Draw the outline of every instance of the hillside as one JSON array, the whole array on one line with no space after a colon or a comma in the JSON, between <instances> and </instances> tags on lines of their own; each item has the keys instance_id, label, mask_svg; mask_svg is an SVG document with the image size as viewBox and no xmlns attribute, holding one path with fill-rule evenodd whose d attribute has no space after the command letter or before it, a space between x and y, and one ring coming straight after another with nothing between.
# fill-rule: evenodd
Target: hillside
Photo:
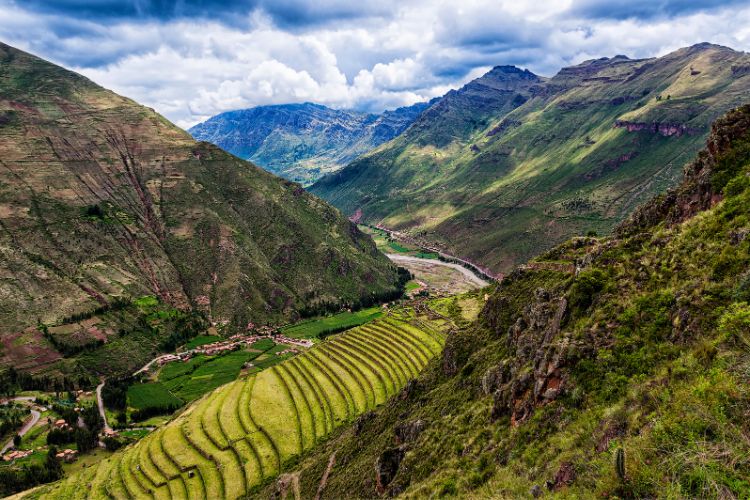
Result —
<instances>
[{"instance_id":1,"label":"hillside","mask_svg":"<svg viewBox=\"0 0 750 500\"><path fill-rule=\"evenodd\" d=\"M633 60L623 56L592 60L562 70L552 78L544 79L512 67L499 67L431 105L405 133L316 183L310 190L362 221L409 233L427 244L476 263L496 273L503 273L572 236L592 232L607 234L643 201L677 183L681 169L703 145L712 122L728 110L743 103L750 91L750 55L724 47L702 43L654 59Z\"/></svg>"},{"instance_id":2,"label":"hillside","mask_svg":"<svg viewBox=\"0 0 750 500\"><path fill-rule=\"evenodd\" d=\"M388 316L333 337L295 357L257 374L247 376L225 385L198 401L173 420L137 443L56 484L29 492L28 498L241 498L289 467L299 455L311 449L331 432L391 398L413 379L430 359L439 354L450 322L407 309L389 312Z\"/></svg>"},{"instance_id":3,"label":"hillside","mask_svg":"<svg viewBox=\"0 0 750 500\"><path fill-rule=\"evenodd\" d=\"M273 105L221 113L193 127L189 131L196 139L210 142L237 156L254 162L271 172L291 180L305 184L310 184L326 173L336 171L360 155L395 137L408 127L429 104L420 102L411 106L386 111L379 115L346 110L338 110L311 103L297 104Z\"/></svg>"},{"instance_id":4,"label":"hillside","mask_svg":"<svg viewBox=\"0 0 750 500\"><path fill-rule=\"evenodd\" d=\"M449 335L441 358L432 361L408 391L353 427L345 428L300 463L295 472L303 499L323 490L323 498L347 498L398 495L405 498L448 496L480 498L748 498L750 489L750 245L750 104L727 114L714 124L706 146L685 169L682 183L642 206L608 238L576 237L513 271L495 287L476 323ZM280 485L269 485L259 498L280 492Z\"/></svg>"},{"instance_id":5,"label":"hillside","mask_svg":"<svg viewBox=\"0 0 750 500\"><path fill-rule=\"evenodd\" d=\"M138 364L144 339L128 341L128 332L145 331L148 345L157 345L173 332L185 333L188 310L200 312L213 323L243 327L249 322L283 321L320 307L365 303L397 293L397 269L377 251L372 241L332 207L305 192L300 185L280 179L209 144L197 141L153 111L100 87L86 78L0 43L0 315L1 365L37 369L61 365L64 352L120 344L117 360ZM144 311L135 299L153 295L162 306ZM178 325L153 326L174 320ZM65 322L72 327L53 330ZM97 316L106 313L102 324Z\"/></svg>"}]
</instances>

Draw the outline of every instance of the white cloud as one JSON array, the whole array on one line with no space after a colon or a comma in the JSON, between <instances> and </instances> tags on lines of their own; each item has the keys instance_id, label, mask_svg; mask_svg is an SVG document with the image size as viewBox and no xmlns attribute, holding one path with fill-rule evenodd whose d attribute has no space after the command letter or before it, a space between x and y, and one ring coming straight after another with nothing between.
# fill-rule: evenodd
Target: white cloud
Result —
<instances>
[{"instance_id":1,"label":"white cloud","mask_svg":"<svg viewBox=\"0 0 750 500\"><path fill-rule=\"evenodd\" d=\"M330 4L332 22L313 16L313 3L300 16L314 21L289 27L291 8L300 3L279 3L284 12L255 10L228 24L226 20L188 19L116 19L105 22L45 13L34 13L9 0L0 0L0 39L75 69L101 84L156 109L185 128L218 112L264 104L312 101L336 107L378 110L409 104L445 93L499 64L516 64L548 77L561 67L590 58L623 54L633 57L657 56L683 46L705 41L725 44L741 50L750 49L750 6L739 3L732 7L692 8L685 2L661 2L659 9L651 11L648 2L636 2L640 14L628 15L627 3L611 9L597 0L546 2L518 0L414 0L384 8L362 8L362 17L342 2Z\"/></svg>"}]
</instances>

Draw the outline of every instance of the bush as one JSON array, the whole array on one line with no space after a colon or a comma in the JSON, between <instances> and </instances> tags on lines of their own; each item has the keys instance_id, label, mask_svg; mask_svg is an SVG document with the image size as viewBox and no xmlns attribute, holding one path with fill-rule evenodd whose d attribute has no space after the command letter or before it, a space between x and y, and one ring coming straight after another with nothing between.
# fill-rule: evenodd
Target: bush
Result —
<instances>
[{"instance_id":1,"label":"bush","mask_svg":"<svg viewBox=\"0 0 750 500\"><path fill-rule=\"evenodd\" d=\"M569 292L569 305L574 313L580 314L586 311L593 303L596 295L604 289L607 282L607 277L605 273L597 269L581 272L576 278Z\"/></svg>"}]
</instances>

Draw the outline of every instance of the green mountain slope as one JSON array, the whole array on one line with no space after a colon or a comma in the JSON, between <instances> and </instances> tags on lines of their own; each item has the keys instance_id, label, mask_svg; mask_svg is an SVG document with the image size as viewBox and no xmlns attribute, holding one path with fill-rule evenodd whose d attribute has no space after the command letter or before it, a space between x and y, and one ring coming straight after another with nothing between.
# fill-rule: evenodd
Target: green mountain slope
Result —
<instances>
[{"instance_id":1,"label":"green mountain slope","mask_svg":"<svg viewBox=\"0 0 750 500\"><path fill-rule=\"evenodd\" d=\"M3 366L27 360L40 348L48 354L39 364L57 358L54 351L35 327L109 308L118 301L152 294L162 303L181 310L191 308L205 313L213 322L243 326L249 321L279 321L296 315L299 310L322 304L350 304L395 292L397 281L395 267L377 251L373 243L334 208L305 192L299 185L282 180L207 143L199 143L155 112L98 86L83 77L8 46L0 45L0 330L3 346ZM117 330L84 329L88 334L107 342Z\"/></svg>"},{"instance_id":2,"label":"green mountain slope","mask_svg":"<svg viewBox=\"0 0 750 500\"><path fill-rule=\"evenodd\" d=\"M509 498L539 497L570 498L745 498L750 496L750 236L750 106L745 106L717 121L705 148L687 168L680 186L648 202L608 238L576 237L510 273L491 293L477 323L449 335L443 353L402 396L357 426L343 430L297 467L302 497L312 497L321 487L325 498L371 497L379 493L414 498L441 496ZM271 484L262 495L271 495L276 486Z\"/></svg>"},{"instance_id":3,"label":"green mountain slope","mask_svg":"<svg viewBox=\"0 0 750 500\"><path fill-rule=\"evenodd\" d=\"M303 353L257 374L244 377L223 386L199 400L172 421L135 444L53 485L32 491L25 498L242 498L265 481L278 476L296 457L312 448L337 428L385 402L416 376L430 359L439 354L445 339L443 330L450 326L446 321L434 321L411 310L403 310L331 338Z\"/></svg>"},{"instance_id":4,"label":"green mountain slope","mask_svg":"<svg viewBox=\"0 0 750 500\"><path fill-rule=\"evenodd\" d=\"M750 93L750 55L710 44L701 44L654 59L631 60L623 56L590 61L562 70L548 81L530 76L503 91L486 83L507 81L509 71L500 68L435 103L402 135L315 184L310 190L362 221L404 231L426 243L462 257L496 272L503 272L575 234L607 233L639 204L678 181L680 169L703 145L711 122L731 108L741 105Z\"/></svg>"}]
</instances>

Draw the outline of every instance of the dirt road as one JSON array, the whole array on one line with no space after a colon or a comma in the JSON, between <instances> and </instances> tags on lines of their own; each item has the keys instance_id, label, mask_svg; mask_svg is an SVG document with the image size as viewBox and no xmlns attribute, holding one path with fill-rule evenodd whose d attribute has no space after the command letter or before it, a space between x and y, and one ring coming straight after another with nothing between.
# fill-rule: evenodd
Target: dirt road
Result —
<instances>
[{"instance_id":1,"label":"dirt road","mask_svg":"<svg viewBox=\"0 0 750 500\"><path fill-rule=\"evenodd\" d=\"M104 431L111 431L111 427L108 424L104 405L102 395L102 390L106 381L105 379L102 379L101 383L97 386L96 391L97 403L100 415L103 421L104 425Z\"/></svg>"}]
</instances>

